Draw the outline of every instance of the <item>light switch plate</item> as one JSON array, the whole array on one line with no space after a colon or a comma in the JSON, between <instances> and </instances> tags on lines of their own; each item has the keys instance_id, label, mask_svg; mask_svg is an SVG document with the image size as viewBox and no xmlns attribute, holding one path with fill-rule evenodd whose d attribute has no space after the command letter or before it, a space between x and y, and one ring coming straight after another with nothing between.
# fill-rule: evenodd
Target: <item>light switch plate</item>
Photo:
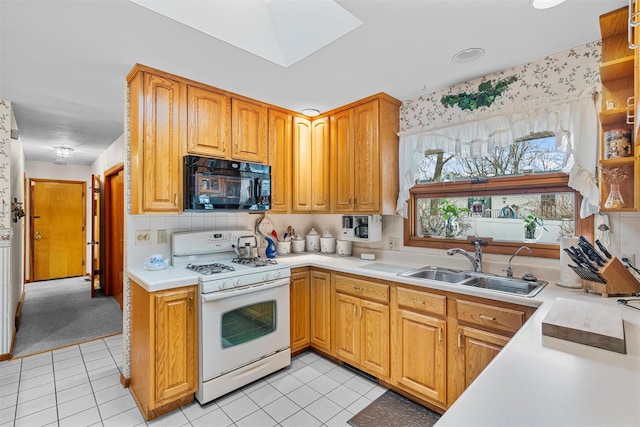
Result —
<instances>
[{"instance_id":1,"label":"light switch plate","mask_svg":"<svg viewBox=\"0 0 640 427\"><path fill-rule=\"evenodd\" d=\"M151 231L149 230L136 230L135 233L135 245L151 245Z\"/></svg>"},{"instance_id":2,"label":"light switch plate","mask_svg":"<svg viewBox=\"0 0 640 427\"><path fill-rule=\"evenodd\" d=\"M167 230L165 229L161 229L157 230L157 243L160 244L166 244L167 242Z\"/></svg>"}]
</instances>

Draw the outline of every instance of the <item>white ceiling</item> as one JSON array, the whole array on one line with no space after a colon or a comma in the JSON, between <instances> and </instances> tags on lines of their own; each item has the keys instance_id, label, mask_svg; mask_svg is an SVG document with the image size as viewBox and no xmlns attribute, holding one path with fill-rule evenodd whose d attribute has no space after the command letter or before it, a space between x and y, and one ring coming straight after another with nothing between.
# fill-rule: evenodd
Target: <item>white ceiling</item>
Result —
<instances>
[{"instance_id":1,"label":"white ceiling","mask_svg":"<svg viewBox=\"0 0 640 427\"><path fill-rule=\"evenodd\" d=\"M76 153L69 163L88 165L123 133L125 77L136 62L296 111L309 107L325 111L382 91L403 101L468 80L528 62L599 39L598 15L626 5L628 0L569 0L554 9L533 10L529 0L336 0L338 4L362 21L362 25L312 54L285 68L126 0L0 0L0 98L12 102L27 160L54 161L52 145L74 146ZM465 64L452 63L451 58L456 52L471 47L482 47L487 53L476 62ZM315 23L308 23L309 32L314 30Z\"/></svg>"}]
</instances>

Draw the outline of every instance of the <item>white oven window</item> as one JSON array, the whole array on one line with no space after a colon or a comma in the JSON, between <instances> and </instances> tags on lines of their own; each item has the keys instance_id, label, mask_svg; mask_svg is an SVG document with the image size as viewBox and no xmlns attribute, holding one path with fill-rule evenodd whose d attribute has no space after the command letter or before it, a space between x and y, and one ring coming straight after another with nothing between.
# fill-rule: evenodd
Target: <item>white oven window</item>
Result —
<instances>
[{"instance_id":1,"label":"white oven window","mask_svg":"<svg viewBox=\"0 0 640 427\"><path fill-rule=\"evenodd\" d=\"M252 304L241 307L225 313L222 315L221 338L223 348L228 348L254 340L274 332L276 328L276 313L277 309L275 300L270 300Z\"/></svg>"}]
</instances>

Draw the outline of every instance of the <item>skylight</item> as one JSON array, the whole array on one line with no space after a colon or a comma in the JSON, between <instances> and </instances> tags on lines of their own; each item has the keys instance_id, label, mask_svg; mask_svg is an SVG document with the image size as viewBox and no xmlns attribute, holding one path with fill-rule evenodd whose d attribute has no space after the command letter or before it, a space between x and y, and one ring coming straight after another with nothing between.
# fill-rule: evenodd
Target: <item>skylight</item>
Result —
<instances>
[{"instance_id":1,"label":"skylight","mask_svg":"<svg viewBox=\"0 0 640 427\"><path fill-rule=\"evenodd\" d=\"M170 0L163 1L151 0L130 0L130 1L204 33L282 66L286 68L290 66L343 36L361 25L363 22L332 0L295 1L289 0Z\"/></svg>"}]
</instances>

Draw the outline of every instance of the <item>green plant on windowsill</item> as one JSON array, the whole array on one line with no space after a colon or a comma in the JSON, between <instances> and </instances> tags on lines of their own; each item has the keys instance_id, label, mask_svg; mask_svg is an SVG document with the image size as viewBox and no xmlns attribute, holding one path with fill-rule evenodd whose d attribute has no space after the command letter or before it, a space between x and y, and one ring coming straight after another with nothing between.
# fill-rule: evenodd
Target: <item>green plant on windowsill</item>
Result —
<instances>
[{"instance_id":1,"label":"green plant on windowsill","mask_svg":"<svg viewBox=\"0 0 640 427\"><path fill-rule=\"evenodd\" d=\"M460 207L456 205L445 199L443 199L438 206L438 210L443 213L443 217L445 221L445 237L449 238L453 238L457 236L460 232L460 225L458 221L462 212L468 212L471 210L465 207Z\"/></svg>"},{"instance_id":2,"label":"green plant on windowsill","mask_svg":"<svg viewBox=\"0 0 640 427\"><path fill-rule=\"evenodd\" d=\"M536 234L537 228L540 227L545 231L549 231L544 226L544 217L540 217L530 214L523 218L524 226L524 238L525 242L536 242L540 236Z\"/></svg>"}]
</instances>

